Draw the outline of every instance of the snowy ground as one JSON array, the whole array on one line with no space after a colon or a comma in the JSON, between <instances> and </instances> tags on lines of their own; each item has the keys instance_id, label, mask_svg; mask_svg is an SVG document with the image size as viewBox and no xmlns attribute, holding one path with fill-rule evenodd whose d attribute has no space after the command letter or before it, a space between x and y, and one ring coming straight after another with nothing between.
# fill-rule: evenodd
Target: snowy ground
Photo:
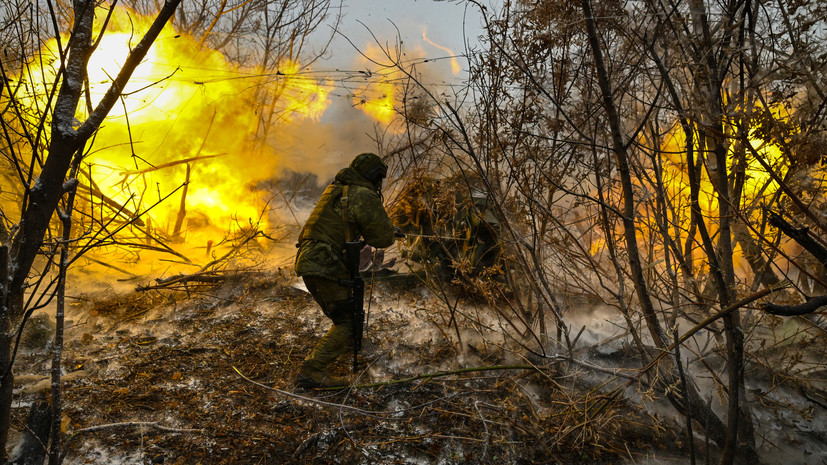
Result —
<instances>
[{"instance_id":1,"label":"snowy ground","mask_svg":"<svg viewBox=\"0 0 827 465\"><path fill-rule=\"evenodd\" d=\"M614 386L624 384L587 367L592 363L608 369L629 368L628 345L610 311L595 310L572 317L572 327L587 326L578 342L580 366L551 358L543 360L509 349L499 330L499 322L485 306L466 304L459 310L477 326L452 334L446 307L426 289L407 281L379 283L371 291L367 336L355 385L415 378L409 381L330 392L296 390L292 382L299 364L329 325L309 296L284 275L262 275L208 288L193 287L190 293L160 291L93 296L73 306L65 356L66 401L64 421L69 464L320 463L410 464L511 463L688 463L685 433L670 407L655 399L642 402L633 387L617 400L608 395ZM762 456L771 464L784 455L795 463L825 463L824 410L775 378L750 383ZM45 395L48 354L35 348L20 354L15 370L20 382L15 399L15 427L22 429L29 404ZM348 374L349 358L336 366L337 374ZM698 453L704 452L703 439L696 429ZM821 393L817 383L808 395ZM529 361L538 369L525 369Z\"/></svg>"}]
</instances>

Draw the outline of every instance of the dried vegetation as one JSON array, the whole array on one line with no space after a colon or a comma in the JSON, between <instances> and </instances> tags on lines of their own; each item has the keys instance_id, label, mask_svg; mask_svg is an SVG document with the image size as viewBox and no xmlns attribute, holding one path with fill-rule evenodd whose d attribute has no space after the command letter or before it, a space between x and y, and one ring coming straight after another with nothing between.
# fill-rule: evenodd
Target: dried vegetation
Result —
<instances>
[{"instance_id":1,"label":"dried vegetation","mask_svg":"<svg viewBox=\"0 0 827 465\"><path fill-rule=\"evenodd\" d=\"M443 337L434 323L442 306L419 287L375 285L367 339L356 388L339 391L298 391L291 385L299 363L328 325L310 296L277 275L246 275L244 279L190 289L191 293L154 291L90 299L74 306L64 362L67 373L63 427L67 434L68 463L156 463L179 464L214 463L552 463L618 463L658 449L676 450L675 436L655 419L614 395L608 387L589 382L584 374L563 364L521 360L492 344L468 342L464 351ZM15 398L15 428L23 427L28 403L43 394L20 389ZM34 351L22 354L18 366L34 373L44 373L47 356ZM351 368L347 359L335 368L343 375Z\"/></svg>"}]
</instances>

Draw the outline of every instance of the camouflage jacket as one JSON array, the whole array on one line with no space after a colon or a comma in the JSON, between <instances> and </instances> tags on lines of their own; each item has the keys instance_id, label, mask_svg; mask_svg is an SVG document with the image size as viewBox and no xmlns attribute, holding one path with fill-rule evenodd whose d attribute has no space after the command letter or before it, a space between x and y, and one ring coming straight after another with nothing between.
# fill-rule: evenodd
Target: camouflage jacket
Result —
<instances>
[{"instance_id":1,"label":"camouflage jacket","mask_svg":"<svg viewBox=\"0 0 827 465\"><path fill-rule=\"evenodd\" d=\"M344 185L348 186L347 226L349 230L351 240L356 240L361 236L369 245L379 248L387 247L393 243L394 237L393 226L382 204L381 197L373 185L352 168L345 168L337 174L333 183L327 187L301 231L299 237L299 248L296 258L295 269L298 276L321 276L336 279L345 279L349 276L346 265L344 251L345 233L342 215L342 195Z\"/></svg>"}]
</instances>

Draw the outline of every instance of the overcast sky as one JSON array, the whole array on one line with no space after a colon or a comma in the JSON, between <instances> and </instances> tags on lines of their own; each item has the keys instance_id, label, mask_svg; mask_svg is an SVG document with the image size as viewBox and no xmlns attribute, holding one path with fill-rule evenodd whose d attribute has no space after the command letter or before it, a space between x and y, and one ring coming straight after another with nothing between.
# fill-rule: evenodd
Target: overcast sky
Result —
<instances>
[{"instance_id":1,"label":"overcast sky","mask_svg":"<svg viewBox=\"0 0 827 465\"><path fill-rule=\"evenodd\" d=\"M424 53L426 58L440 58L448 55L445 51L436 46L425 41L422 37L423 32L427 32L427 37L435 44L449 49L458 55L465 52L464 36L474 44L481 31L479 10L462 1L407 0L344 0L343 13L344 17L339 31L357 46L363 48L374 41L368 29L384 44L395 44L398 36L402 41L405 48L409 53ZM344 37L339 36L334 41L326 66L342 67L350 65L358 58L358 54Z\"/></svg>"},{"instance_id":2,"label":"overcast sky","mask_svg":"<svg viewBox=\"0 0 827 465\"><path fill-rule=\"evenodd\" d=\"M356 47L363 51L378 41L383 45L395 46L398 40L402 40L405 54L404 60L417 63L417 71L422 74L425 84L436 91L462 85L467 79L467 62L459 56L454 65L462 68L456 72L449 57L466 53L465 40L475 47L482 31L479 10L463 1L405 0L344 0L341 34L334 38L326 58L311 64L312 72L317 77L325 76L337 81L329 97L330 105L319 123L307 122L291 127L294 141L280 140L284 152L296 154L295 160L302 160L301 165L289 167L298 171L311 167L322 182L331 176L357 153L377 150L373 141L376 123L360 110L352 92L369 81L375 82L383 80L376 73L379 67L364 61ZM375 99L385 91L379 87L363 95ZM318 30L321 38L330 32L329 27ZM359 71L369 71L374 74L368 78ZM422 38L423 32L427 33L427 40Z\"/></svg>"}]
</instances>

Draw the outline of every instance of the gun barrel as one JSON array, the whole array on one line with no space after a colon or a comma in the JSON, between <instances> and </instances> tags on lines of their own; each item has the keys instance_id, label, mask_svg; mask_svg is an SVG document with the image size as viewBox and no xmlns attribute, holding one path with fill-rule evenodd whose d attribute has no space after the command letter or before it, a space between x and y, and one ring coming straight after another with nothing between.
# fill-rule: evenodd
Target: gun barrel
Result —
<instances>
[{"instance_id":1,"label":"gun barrel","mask_svg":"<svg viewBox=\"0 0 827 465\"><path fill-rule=\"evenodd\" d=\"M433 235L419 234L415 234L405 233L405 237L415 237L433 239L451 240L460 241L465 241L469 239L463 237L447 236Z\"/></svg>"}]
</instances>

